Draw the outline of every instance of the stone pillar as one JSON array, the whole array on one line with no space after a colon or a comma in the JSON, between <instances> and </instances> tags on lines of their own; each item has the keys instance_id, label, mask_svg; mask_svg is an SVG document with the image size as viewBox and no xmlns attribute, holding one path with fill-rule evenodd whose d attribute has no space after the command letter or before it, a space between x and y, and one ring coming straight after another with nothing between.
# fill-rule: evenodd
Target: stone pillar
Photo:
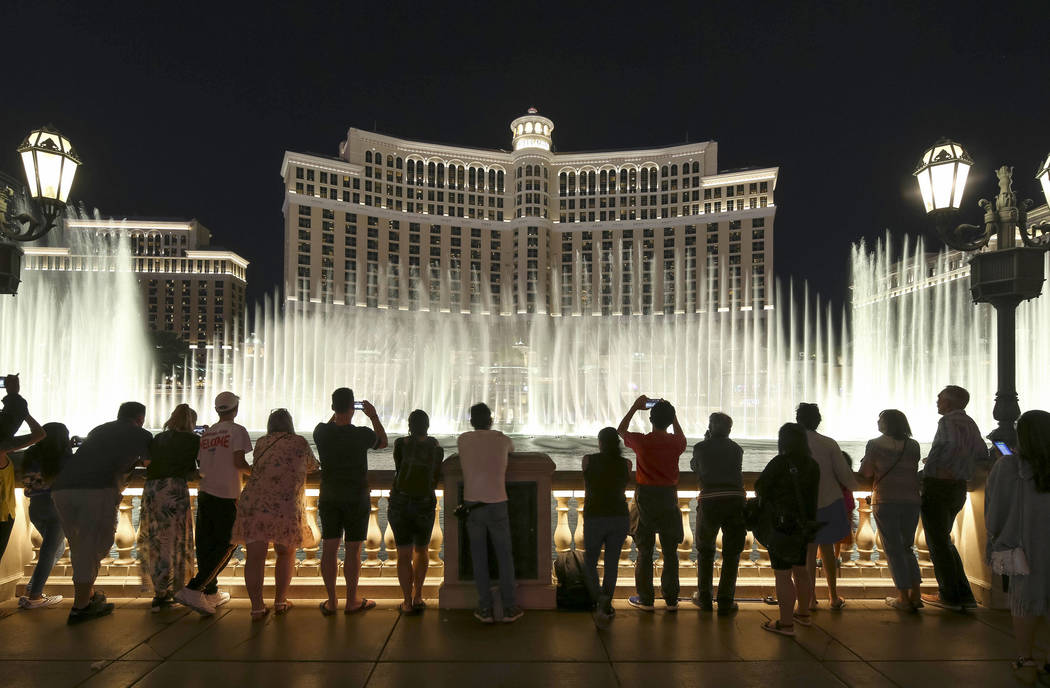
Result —
<instances>
[{"instance_id":1,"label":"stone pillar","mask_svg":"<svg viewBox=\"0 0 1050 688\"><path fill-rule=\"evenodd\" d=\"M555 588L552 577L552 541L550 524L551 480L555 465L547 455L539 453L513 453L510 457L506 476L516 571L516 602L525 609L553 609L555 605ZM478 603L472 573L465 525L454 516L455 507L462 501L463 477L458 455L452 455L444 461L442 471L444 478L445 548L444 566L445 576L439 591L439 604L445 608L471 609Z\"/></svg>"},{"instance_id":2,"label":"stone pillar","mask_svg":"<svg viewBox=\"0 0 1050 688\"><path fill-rule=\"evenodd\" d=\"M576 549L581 552L585 551L584 532L584 518L585 497L583 492L577 492L575 497L577 504L576 510L577 512L577 519L576 526L574 530L573 541Z\"/></svg>"},{"instance_id":3,"label":"stone pillar","mask_svg":"<svg viewBox=\"0 0 1050 688\"><path fill-rule=\"evenodd\" d=\"M691 554L693 549L694 541L693 533L689 522L691 497L679 494L678 501L681 514L683 530L683 541L678 545L677 554L679 561L679 570L695 568L696 564L691 559Z\"/></svg>"},{"instance_id":4,"label":"stone pillar","mask_svg":"<svg viewBox=\"0 0 1050 688\"><path fill-rule=\"evenodd\" d=\"M871 567L875 565L872 559L875 551L875 535L871 520L871 507L866 500L861 500L858 506L859 518L859 524L856 537L856 542L860 556L859 566L864 567Z\"/></svg>"},{"instance_id":5,"label":"stone pillar","mask_svg":"<svg viewBox=\"0 0 1050 688\"><path fill-rule=\"evenodd\" d=\"M383 539L386 558L381 571L381 575L385 577L391 576L396 578L397 574L397 566L398 554L395 540L392 528L389 521L389 491L383 491L384 496L387 498L387 507L388 517Z\"/></svg>"},{"instance_id":6,"label":"stone pillar","mask_svg":"<svg viewBox=\"0 0 1050 688\"><path fill-rule=\"evenodd\" d=\"M573 541L572 534L568 525L568 515L569 507L568 502L572 492L556 492L554 495L556 502L556 507L557 521L554 533L554 542L555 552L559 554L570 550Z\"/></svg>"},{"instance_id":7,"label":"stone pillar","mask_svg":"<svg viewBox=\"0 0 1050 688\"><path fill-rule=\"evenodd\" d=\"M320 561L318 557L320 541L320 532L317 521L318 511L318 496L305 496L305 517L310 536L303 542L302 547L304 558L298 565L297 570L298 575L309 576L316 576L320 575L319 567Z\"/></svg>"},{"instance_id":8,"label":"stone pillar","mask_svg":"<svg viewBox=\"0 0 1050 688\"><path fill-rule=\"evenodd\" d=\"M375 577L380 575L382 563L378 557L381 547L383 536L378 524L378 506L381 492L377 491L372 491L370 498L371 507L366 538L364 545L365 558L361 567L361 577Z\"/></svg>"},{"instance_id":9,"label":"stone pillar","mask_svg":"<svg viewBox=\"0 0 1050 688\"><path fill-rule=\"evenodd\" d=\"M131 575L130 568L136 561L132 554L137 538L137 532L132 520L133 501L131 495L123 495L118 510L117 526L114 538L114 543L118 556L111 564L129 568L119 575Z\"/></svg>"}]
</instances>

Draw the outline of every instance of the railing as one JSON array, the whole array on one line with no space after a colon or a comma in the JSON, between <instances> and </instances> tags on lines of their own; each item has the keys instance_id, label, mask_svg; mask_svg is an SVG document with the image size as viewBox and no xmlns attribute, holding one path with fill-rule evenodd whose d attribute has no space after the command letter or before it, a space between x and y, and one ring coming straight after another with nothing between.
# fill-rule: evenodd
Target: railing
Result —
<instances>
[{"instance_id":1,"label":"railing","mask_svg":"<svg viewBox=\"0 0 1050 688\"><path fill-rule=\"evenodd\" d=\"M842 552L842 583L849 588L851 579L860 578L856 585L892 587L887 568L887 560L867 500L868 490L855 491L857 506L853 544ZM397 552L385 511L394 471L369 472L371 511L362 557L361 577L396 577ZM552 558L562 552L583 547L584 507L583 477L581 471L555 471L551 499ZM142 493L143 478L136 476L125 490L120 504L112 554L103 561L100 577L138 577L139 571L136 548L138 503ZM954 536L972 580L979 588L991 589L991 578L983 564L983 478L972 484L970 498L955 525ZM695 474L682 472L678 496L685 538L675 552L683 579L695 576L694 534L696 525L697 480ZM3 585L15 579L9 560L21 548L21 565L16 569L20 576L29 576L36 559L41 537L26 520L26 502L20 495L19 522L0 575L0 599L3 595ZM311 534L297 553L296 578L319 576L320 531L317 516L319 475L312 475L307 482L305 504ZM444 493L439 489L435 521L428 549L430 565L428 583L437 585L443 577ZM769 554L748 532L740 567L741 586L750 578L771 578ZM920 521L914 543L925 580L932 581L932 566ZM621 572L633 571L635 549L629 537L619 558ZM67 550L55 569L53 576L72 575ZM243 560L234 558L224 576L241 576ZM745 486L750 495L758 473L746 473ZM659 550L657 574L665 556L670 554ZM196 485L191 486L191 500L195 509ZM267 564L272 564L276 557L271 549ZM20 529L25 533L24 542L18 543ZM721 539L719 535L716 565L720 556Z\"/></svg>"}]
</instances>

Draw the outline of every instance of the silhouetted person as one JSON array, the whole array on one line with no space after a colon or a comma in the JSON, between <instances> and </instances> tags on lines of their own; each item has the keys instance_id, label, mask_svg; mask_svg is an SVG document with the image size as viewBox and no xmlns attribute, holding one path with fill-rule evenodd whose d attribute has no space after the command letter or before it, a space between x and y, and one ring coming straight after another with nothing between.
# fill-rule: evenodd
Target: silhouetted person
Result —
<instances>
[{"instance_id":1,"label":"silhouetted person","mask_svg":"<svg viewBox=\"0 0 1050 688\"><path fill-rule=\"evenodd\" d=\"M142 403L126 402L120 406L116 420L98 426L89 433L52 485L52 497L68 542L72 564L75 599L67 621L70 625L109 614L115 605L106 602L104 593L93 591L101 560L107 556L113 544L119 504L127 476L136 463L148 456L151 433L142 428L146 409Z\"/></svg>"},{"instance_id":2,"label":"silhouetted person","mask_svg":"<svg viewBox=\"0 0 1050 688\"><path fill-rule=\"evenodd\" d=\"M10 452L18 451L36 443L45 438L45 431L27 414L24 419L29 422L31 431L29 435L6 437L0 440L0 560L5 553L16 519L15 473L13 463L9 456Z\"/></svg>"},{"instance_id":3,"label":"silhouetted person","mask_svg":"<svg viewBox=\"0 0 1050 688\"><path fill-rule=\"evenodd\" d=\"M226 566L236 547L232 544L231 535L237 512L237 501L241 493L243 475L252 472L245 456L252 451L252 444L246 428L234 422L239 410L239 397L227 391L217 395L213 404L220 420L209 427L201 436L198 460L201 476L198 493L196 523L196 543L197 573L175 596L174 600L193 609L202 615L213 615L216 609L230 600L230 593L218 590L217 578Z\"/></svg>"},{"instance_id":4,"label":"silhouetted person","mask_svg":"<svg viewBox=\"0 0 1050 688\"><path fill-rule=\"evenodd\" d=\"M706 438L694 446L691 469L696 472L701 489L697 507L698 589L692 599L693 603L705 611L713 611L712 582L717 533L722 530L722 561L717 598L719 615L730 614L738 608L734 600L739 560L746 537L744 514L745 494L742 473L742 449L728 437L732 428L732 418L725 413L712 413Z\"/></svg>"},{"instance_id":5,"label":"silhouetted person","mask_svg":"<svg viewBox=\"0 0 1050 688\"><path fill-rule=\"evenodd\" d=\"M317 424L313 436L321 467L320 494L318 508L321 523L322 551L321 570L328 598L318 606L325 617L334 614L338 607L336 592L337 556L340 543L345 537L344 572L346 591L345 615L375 608L375 602L358 596L357 591L361 562L361 548L366 537L371 506L368 474L367 451L387 447L387 435L373 405L367 401L361 401L362 412L370 421L372 428L352 425L355 408L354 395L351 389L343 387L332 392L333 415L328 422Z\"/></svg>"},{"instance_id":6,"label":"silhouetted person","mask_svg":"<svg viewBox=\"0 0 1050 688\"><path fill-rule=\"evenodd\" d=\"M807 565L811 586L810 609L815 610L818 606L815 592L816 574L816 555L819 547L827 582L830 606L834 610L842 609L846 602L837 593L838 564L835 554L835 544L850 534L852 526L846 510L843 489L854 491L857 487L857 482L838 444L831 438L815 432L822 419L818 406L811 403L800 403L796 412L796 421L806 429L807 440L811 455L820 468L820 483L818 495L816 520L823 524L807 550Z\"/></svg>"},{"instance_id":7,"label":"silhouetted person","mask_svg":"<svg viewBox=\"0 0 1050 688\"><path fill-rule=\"evenodd\" d=\"M774 574L780 617L762 624L763 629L783 635L794 636L794 622L804 626L811 626L809 607L811 585L805 561L809 539L807 525L815 520L820 480L820 468L811 456L805 429L799 424L787 423L780 428L778 435L778 455L769 462L755 483L755 492L772 511L774 528L785 536L778 539L781 545L767 545Z\"/></svg>"},{"instance_id":8,"label":"silhouetted person","mask_svg":"<svg viewBox=\"0 0 1050 688\"><path fill-rule=\"evenodd\" d=\"M659 534L662 549L665 554L661 580L661 592L669 611L677 611L680 586L676 547L683 539L682 519L678 504L677 489L679 473L678 460L686 448L686 438L677 420L674 407L665 400L658 400L649 412L653 431L647 434L629 432L629 426L635 412L646 408L648 397L641 395L621 421L617 429L626 446L635 451L637 459L635 500L639 515L639 521L635 538L638 554L635 570L636 595L629 598L628 602L637 608L649 611L654 610L653 561L656 534ZM674 434L668 433L668 427L673 427Z\"/></svg>"},{"instance_id":9,"label":"silhouetted person","mask_svg":"<svg viewBox=\"0 0 1050 688\"><path fill-rule=\"evenodd\" d=\"M582 467L585 485L584 526L585 566L591 581L590 590L599 591L597 566L602 547L605 547L604 576L595 604L595 621L600 626L606 625L615 613L610 602L614 596L619 564L619 557L629 529L629 513L625 493L626 486L630 482L632 463L622 455L618 433L614 428L605 427L598 434L599 453L583 456Z\"/></svg>"},{"instance_id":10,"label":"silhouetted person","mask_svg":"<svg viewBox=\"0 0 1050 688\"><path fill-rule=\"evenodd\" d=\"M497 562L504 623L514 622L522 616L523 612L516 602L516 586L507 496L505 482L509 456L513 449L512 440L501 432L492 429L492 414L487 404L479 403L470 408L470 422L474 430L461 434L457 440L457 448L463 474L464 488L463 500L470 508L466 523L470 544L473 573L479 600L474 616L484 624L495 623L489 569L489 541L493 548Z\"/></svg>"},{"instance_id":11,"label":"silhouetted person","mask_svg":"<svg viewBox=\"0 0 1050 688\"><path fill-rule=\"evenodd\" d=\"M956 516L965 504L967 492L967 481L974 475L976 461L987 458L987 447L976 424L964 411L969 401L969 393L961 387L949 385L937 396L937 411L942 415L929 453L924 461L921 514L927 543L939 590L937 595L922 594L922 601L933 606L961 611L977 606L959 554L950 538Z\"/></svg>"},{"instance_id":12,"label":"silhouetted person","mask_svg":"<svg viewBox=\"0 0 1050 688\"><path fill-rule=\"evenodd\" d=\"M921 502L918 467L921 452L918 442L911 438L911 429L906 417L900 410L888 409L881 412L878 418L879 437L867 443L859 474L873 480L871 500L873 514L883 543L898 596L885 599L888 605L901 611L914 611L922 606L920 568L912 547L917 527Z\"/></svg>"},{"instance_id":13,"label":"silhouetted person","mask_svg":"<svg viewBox=\"0 0 1050 688\"><path fill-rule=\"evenodd\" d=\"M0 441L11 439L28 417L28 409L26 400L20 394L20 380L18 374L9 374L3 378L5 395L2 400L2 408L0 408Z\"/></svg>"},{"instance_id":14,"label":"silhouetted person","mask_svg":"<svg viewBox=\"0 0 1050 688\"><path fill-rule=\"evenodd\" d=\"M51 496L51 485L72 456L72 450L68 429L62 423L47 423L42 426L47 436L25 452L23 467L23 482L25 495L29 500L29 519L42 538L34 570L23 596L19 600L19 605L23 610L55 606L62 601L63 595L45 595L43 591L51 572L64 550L65 535Z\"/></svg>"}]
</instances>

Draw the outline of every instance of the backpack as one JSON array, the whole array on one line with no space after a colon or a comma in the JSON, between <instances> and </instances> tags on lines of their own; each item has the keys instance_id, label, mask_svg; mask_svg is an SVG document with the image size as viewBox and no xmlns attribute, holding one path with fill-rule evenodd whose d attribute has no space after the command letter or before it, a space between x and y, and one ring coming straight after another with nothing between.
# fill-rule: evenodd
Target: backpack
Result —
<instances>
[{"instance_id":1,"label":"backpack","mask_svg":"<svg viewBox=\"0 0 1050 688\"><path fill-rule=\"evenodd\" d=\"M583 553L578 550L570 550L558 554L554 567L557 579L556 602L558 609L575 610L589 610L593 608L593 601L589 591Z\"/></svg>"},{"instance_id":2,"label":"backpack","mask_svg":"<svg viewBox=\"0 0 1050 688\"><path fill-rule=\"evenodd\" d=\"M432 494L434 469L433 458L433 443L424 441L405 441L402 445L403 453L400 468L395 476L394 485L395 490L410 497L425 497Z\"/></svg>"}]
</instances>

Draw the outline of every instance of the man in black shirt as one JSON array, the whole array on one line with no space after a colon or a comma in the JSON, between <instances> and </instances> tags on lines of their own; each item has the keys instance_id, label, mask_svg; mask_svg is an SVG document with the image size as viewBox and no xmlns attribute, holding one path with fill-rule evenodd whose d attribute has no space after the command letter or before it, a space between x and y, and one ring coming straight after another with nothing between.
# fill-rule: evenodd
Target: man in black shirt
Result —
<instances>
[{"instance_id":1,"label":"man in black shirt","mask_svg":"<svg viewBox=\"0 0 1050 688\"><path fill-rule=\"evenodd\" d=\"M361 401L361 409L371 422L372 429L351 424L355 408L353 392L347 388L339 388L332 393L333 417L326 423L318 423L313 435L321 466L321 480L318 506L323 544L321 571L329 599L319 605L322 613L327 616L335 613L337 608L336 589L337 554L341 540L345 537L344 574L347 588L345 614L374 608L374 601L356 597L361 560L361 548L366 537L370 510L367 457L368 449L381 449L387 447L387 436L374 408L368 401Z\"/></svg>"}]
</instances>

